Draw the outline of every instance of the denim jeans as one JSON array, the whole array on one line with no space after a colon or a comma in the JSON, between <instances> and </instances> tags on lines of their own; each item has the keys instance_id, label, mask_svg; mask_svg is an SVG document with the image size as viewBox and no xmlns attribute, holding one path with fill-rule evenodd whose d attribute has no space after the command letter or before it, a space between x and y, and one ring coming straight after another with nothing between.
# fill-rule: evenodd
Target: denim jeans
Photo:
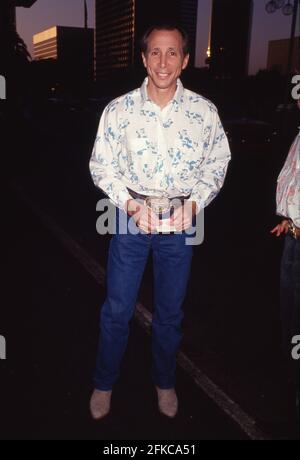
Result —
<instances>
[{"instance_id":1,"label":"denim jeans","mask_svg":"<svg viewBox=\"0 0 300 460\"><path fill-rule=\"evenodd\" d=\"M285 237L284 248L282 257L281 266L280 292L281 310L283 341L284 349L289 355L293 346L291 342L293 335L300 335L300 239L295 240L288 233Z\"/></svg>"},{"instance_id":2,"label":"denim jeans","mask_svg":"<svg viewBox=\"0 0 300 460\"><path fill-rule=\"evenodd\" d=\"M101 310L100 319L100 333L94 379L95 388L101 390L111 390L118 377L121 361L126 348L129 330L129 322L133 315L140 285L147 260L151 250L153 254L154 286L154 310L152 324L152 351L153 361L152 374L154 383L161 388L172 388L175 383L176 356L181 340L181 324L183 316L182 308L189 276L193 250L191 245L186 245L185 241L187 237L186 233L161 234L157 233L147 234L141 230L138 234L124 233L124 227L128 226L129 218L124 212L117 210L117 230L110 242L107 271L107 296ZM135 225L131 218L131 225Z\"/></svg>"}]
</instances>

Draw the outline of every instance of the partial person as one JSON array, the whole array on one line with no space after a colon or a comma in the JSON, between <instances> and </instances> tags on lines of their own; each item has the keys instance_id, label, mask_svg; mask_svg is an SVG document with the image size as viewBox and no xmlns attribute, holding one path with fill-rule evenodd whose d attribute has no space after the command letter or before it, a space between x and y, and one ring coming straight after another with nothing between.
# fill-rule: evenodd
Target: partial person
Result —
<instances>
[{"instance_id":1,"label":"partial person","mask_svg":"<svg viewBox=\"0 0 300 460\"><path fill-rule=\"evenodd\" d=\"M277 236L285 235L284 247L281 264L280 281L280 288L281 310L283 329L283 341L285 349L289 354L292 346L291 339L296 334L300 335L300 131L292 144L283 167L279 175L277 183L276 201L277 205L277 214L282 217L281 222L270 232ZM300 110L300 98L297 103Z\"/></svg>"}]
</instances>

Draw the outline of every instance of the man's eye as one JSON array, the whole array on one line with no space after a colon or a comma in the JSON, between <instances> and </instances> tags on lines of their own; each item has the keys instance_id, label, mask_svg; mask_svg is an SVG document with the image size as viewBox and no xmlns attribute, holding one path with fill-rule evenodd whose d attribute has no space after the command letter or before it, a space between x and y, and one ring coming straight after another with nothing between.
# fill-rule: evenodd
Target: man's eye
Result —
<instances>
[{"instance_id":1,"label":"man's eye","mask_svg":"<svg viewBox=\"0 0 300 460\"><path fill-rule=\"evenodd\" d=\"M170 51L170 55L172 56L176 56L176 52L174 51Z\"/></svg>"},{"instance_id":2,"label":"man's eye","mask_svg":"<svg viewBox=\"0 0 300 460\"><path fill-rule=\"evenodd\" d=\"M152 53L151 53L153 56L157 56L159 54L158 51L152 51Z\"/></svg>"}]
</instances>

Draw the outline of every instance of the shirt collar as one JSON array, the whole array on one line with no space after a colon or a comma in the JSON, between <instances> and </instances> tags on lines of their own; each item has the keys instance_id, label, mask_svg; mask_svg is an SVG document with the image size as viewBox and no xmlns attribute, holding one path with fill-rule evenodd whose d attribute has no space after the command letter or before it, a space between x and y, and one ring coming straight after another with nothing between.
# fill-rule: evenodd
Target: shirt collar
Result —
<instances>
[{"instance_id":1,"label":"shirt collar","mask_svg":"<svg viewBox=\"0 0 300 460\"><path fill-rule=\"evenodd\" d=\"M174 105L181 106L183 103L184 99L183 94L184 96L184 88L180 79L178 77L177 82L177 88L175 93L174 96L170 102ZM141 94L142 104L146 103L147 102L152 102L148 95L147 87L148 83L148 77L146 77L140 89Z\"/></svg>"}]
</instances>

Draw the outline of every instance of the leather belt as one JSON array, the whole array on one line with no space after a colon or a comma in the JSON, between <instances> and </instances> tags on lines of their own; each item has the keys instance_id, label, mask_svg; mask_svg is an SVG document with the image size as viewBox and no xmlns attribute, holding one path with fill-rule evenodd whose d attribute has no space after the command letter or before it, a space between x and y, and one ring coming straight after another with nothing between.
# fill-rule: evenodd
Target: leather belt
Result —
<instances>
[{"instance_id":1,"label":"leather belt","mask_svg":"<svg viewBox=\"0 0 300 460\"><path fill-rule=\"evenodd\" d=\"M148 200L146 199L151 198L151 196L138 193L131 189L127 187L127 189L131 196L135 199ZM173 200L179 200L182 202L185 200L189 199L191 195L190 194L186 196L183 195L170 198L167 198L171 201L170 202ZM154 199L154 196L153 197Z\"/></svg>"}]
</instances>

